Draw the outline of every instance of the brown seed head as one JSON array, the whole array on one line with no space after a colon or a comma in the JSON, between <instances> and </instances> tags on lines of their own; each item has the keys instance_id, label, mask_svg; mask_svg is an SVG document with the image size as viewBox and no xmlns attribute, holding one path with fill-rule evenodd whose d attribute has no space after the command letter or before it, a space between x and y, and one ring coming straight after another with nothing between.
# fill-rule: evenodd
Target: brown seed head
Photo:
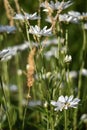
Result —
<instances>
[{"instance_id":1,"label":"brown seed head","mask_svg":"<svg viewBox=\"0 0 87 130\"><path fill-rule=\"evenodd\" d=\"M30 52L28 57L28 61L27 74L27 84L28 88L32 87L34 82L34 78L35 68L34 58L36 50L36 48L33 48Z\"/></svg>"}]
</instances>

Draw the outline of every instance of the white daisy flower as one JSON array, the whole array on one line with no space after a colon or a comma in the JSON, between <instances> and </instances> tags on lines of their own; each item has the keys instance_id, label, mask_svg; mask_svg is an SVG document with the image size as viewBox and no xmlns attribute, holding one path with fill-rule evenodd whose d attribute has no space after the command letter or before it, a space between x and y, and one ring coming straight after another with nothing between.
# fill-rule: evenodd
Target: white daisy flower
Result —
<instances>
[{"instance_id":1,"label":"white daisy flower","mask_svg":"<svg viewBox=\"0 0 87 130\"><path fill-rule=\"evenodd\" d=\"M33 34L39 37L42 36L47 36L52 35L52 31L51 33L52 29L50 27L48 30L46 25L42 30L41 30L39 26L35 25L35 27L31 26L30 25L29 33Z\"/></svg>"},{"instance_id":2,"label":"white daisy flower","mask_svg":"<svg viewBox=\"0 0 87 130\"><path fill-rule=\"evenodd\" d=\"M25 20L25 19L29 20L33 20L40 19L40 18L41 17L37 16L37 12L36 12L33 14L24 13L24 15L22 14L16 14L13 18L13 19L18 20Z\"/></svg>"},{"instance_id":3,"label":"white daisy flower","mask_svg":"<svg viewBox=\"0 0 87 130\"><path fill-rule=\"evenodd\" d=\"M47 9L51 8L53 10L58 10L62 9L63 10L67 8L73 4L70 0L66 2L60 2L58 1L54 3L53 1L50 1L50 3L46 2L41 3L40 7L47 8L45 9L49 8Z\"/></svg>"},{"instance_id":4,"label":"white daisy flower","mask_svg":"<svg viewBox=\"0 0 87 130\"><path fill-rule=\"evenodd\" d=\"M57 108L53 109L56 111L60 110L61 111L64 109L68 110L66 109L70 108L77 108L78 102L79 104L80 99L76 98L74 98L72 94L70 97L66 96L64 97L63 95L59 97L56 103L56 101L51 101L51 104Z\"/></svg>"},{"instance_id":5,"label":"white daisy flower","mask_svg":"<svg viewBox=\"0 0 87 130\"><path fill-rule=\"evenodd\" d=\"M14 33L16 31L16 27L14 26L4 25L6 26L0 25L0 33L9 33L7 34Z\"/></svg>"}]
</instances>

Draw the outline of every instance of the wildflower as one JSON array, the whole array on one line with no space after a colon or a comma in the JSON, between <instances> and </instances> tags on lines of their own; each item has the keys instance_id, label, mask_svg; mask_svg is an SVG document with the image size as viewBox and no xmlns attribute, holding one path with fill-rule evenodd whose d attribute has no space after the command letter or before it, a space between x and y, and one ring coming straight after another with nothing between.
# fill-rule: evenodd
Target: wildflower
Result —
<instances>
[{"instance_id":1,"label":"wildflower","mask_svg":"<svg viewBox=\"0 0 87 130\"><path fill-rule=\"evenodd\" d=\"M83 114L81 117L81 120L82 122L87 124L87 114Z\"/></svg>"},{"instance_id":2,"label":"wildflower","mask_svg":"<svg viewBox=\"0 0 87 130\"><path fill-rule=\"evenodd\" d=\"M80 19L81 15L79 12L75 11L69 11L68 14L59 15L59 20L60 22L71 23L78 23Z\"/></svg>"},{"instance_id":3,"label":"wildflower","mask_svg":"<svg viewBox=\"0 0 87 130\"><path fill-rule=\"evenodd\" d=\"M44 104L43 104L46 109L48 106L48 102L46 100Z\"/></svg>"},{"instance_id":4,"label":"wildflower","mask_svg":"<svg viewBox=\"0 0 87 130\"><path fill-rule=\"evenodd\" d=\"M46 8L42 11L49 12L47 13L51 14L53 13L53 9L51 8L49 3L46 1L42 3L41 3L40 7Z\"/></svg>"},{"instance_id":5,"label":"wildflower","mask_svg":"<svg viewBox=\"0 0 87 130\"><path fill-rule=\"evenodd\" d=\"M67 8L73 4L71 1L63 2L64 1L60 2L58 1L54 3L53 1L50 1L50 3L47 3L46 1L42 3L41 4L40 6L48 9L48 7L52 9L53 10L63 10Z\"/></svg>"},{"instance_id":6,"label":"wildflower","mask_svg":"<svg viewBox=\"0 0 87 130\"><path fill-rule=\"evenodd\" d=\"M42 106L42 102L39 100L35 101L29 101L28 106L31 107Z\"/></svg>"},{"instance_id":7,"label":"wildflower","mask_svg":"<svg viewBox=\"0 0 87 130\"><path fill-rule=\"evenodd\" d=\"M6 49L2 49L4 50L0 51L0 60L3 61L8 60L12 58L12 56L16 55L18 51L22 51L28 48L29 47L29 43L27 42L23 43L25 44L15 46L13 47L9 47Z\"/></svg>"},{"instance_id":8,"label":"wildflower","mask_svg":"<svg viewBox=\"0 0 87 130\"><path fill-rule=\"evenodd\" d=\"M78 23L79 21L78 17L75 17L69 14L62 14L64 15L59 15L59 20L60 22L69 23Z\"/></svg>"},{"instance_id":9,"label":"wildflower","mask_svg":"<svg viewBox=\"0 0 87 130\"><path fill-rule=\"evenodd\" d=\"M17 86L13 84L11 85L10 86L10 91L13 92L17 92L18 90L18 86Z\"/></svg>"},{"instance_id":10,"label":"wildflower","mask_svg":"<svg viewBox=\"0 0 87 130\"><path fill-rule=\"evenodd\" d=\"M33 14L24 13L24 15L20 14L16 14L13 18L13 19L20 20L27 20L25 19L30 20L35 20L40 18L41 17L37 16L37 12L36 12Z\"/></svg>"},{"instance_id":11,"label":"wildflower","mask_svg":"<svg viewBox=\"0 0 87 130\"><path fill-rule=\"evenodd\" d=\"M80 12L74 11L70 11L67 13L71 16L78 18L81 16Z\"/></svg>"},{"instance_id":12,"label":"wildflower","mask_svg":"<svg viewBox=\"0 0 87 130\"><path fill-rule=\"evenodd\" d=\"M43 47L44 46L57 45L58 43L58 39L56 38L51 38L53 39L48 39L44 41L44 39L41 43ZM61 37L61 42L63 40Z\"/></svg>"},{"instance_id":13,"label":"wildflower","mask_svg":"<svg viewBox=\"0 0 87 130\"><path fill-rule=\"evenodd\" d=\"M56 111L60 110L61 111L64 109L68 110L66 109L71 108L77 108L78 102L79 104L80 99L72 97L74 96L72 95L69 97L67 96L63 97L65 96L60 96L57 101L58 102L54 101L51 101L51 104L56 107L55 110ZM73 100L73 98L74 98L74 99Z\"/></svg>"},{"instance_id":14,"label":"wildflower","mask_svg":"<svg viewBox=\"0 0 87 130\"><path fill-rule=\"evenodd\" d=\"M7 25L5 26L1 25L0 28L0 33L4 33L5 32L9 34L10 33L12 33L16 31L16 27L15 26L11 26Z\"/></svg>"},{"instance_id":15,"label":"wildflower","mask_svg":"<svg viewBox=\"0 0 87 130\"><path fill-rule=\"evenodd\" d=\"M50 59L52 57L57 57L57 51L58 51L56 47L50 47L52 48L43 55L47 58L45 59Z\"/></svg>"},{"instance_id":16,"label":"wildflower","mask_svg":"<svg viewBox=\"0 0 87 130\"><path fill-rule=\"evenodd\" d=\"M71 55L66 55L64 59L64 62L67 63L71 62L72 58Z\"/></svg>"},{"instance_id":17,"label":"wildflower","mask_svg":"<svg viewBox=\"0 0 87 130\"><path fill-rule=\"evenodd\" d=\"M83 68L82 70L82 74L83 76L87 76L87 69Z\"/></svg>"},{"instance_id":18,"label":"wildflower","mask_svg":"<svg viewBox=\"0 0 87 130\"><path fill-rule=\"evenodd\" d=\"M62 14L64 15L59 15L59 20L60 22L64 22L69 23L72 19L72 17L70 17L66 14Z\"/></svg>"},{"instance_id":19,"label":"wildflower","mask_svg":"<svg viewBox=\"0 0 87 130\"><path fill-rule=\"evenodd\" d=\"M17 47L17 51L22 51L30 47L30 43L28 42L24 42L23 44L15 46L16 49Z\"/></svg>"},{"instance_id":20,"label":"wildflower","mask_svg":"<svg viewBox=\"0 0 87 130\"><path fill-rule=\"evenodd\" d=\"M84 13L84 11L80 17L80 20L87 21L87 13Z\"/></svg>"},{"instance_id":21,"label":"wildflower","mask_svg":"<svg viewBox=\"0 0 87 130\"><path fill-rule=\"evenodd\" d=\"M35 27L31 26L30 25L29 33L33 34L39 37L42 36L48 36L52 35L51 31L53 30L50 28L48 30L46 25L42 30L41 30L39 26L35 25Z\"/></svg>"},{"instance_id":22,"label":"wildflower","mask_svg":"<svg viewBox=\"0 0 87 130\"><path fill-rule=\"evenodd\" d=\"M9 49L5 49L1 51L0 52L0 59L7 53L9 52Z\"/></svg>"},{"instance_id":23,"label":"wildflower","mask_svg":"<svg viewBox=\"0 0 87 130\"><path fill-rule=\"evenodd\" d=\"M87 23L84 23L83 27L86 31L87 29Z\"/></svg>"},{"instance_id":24,"label":"wildflower","mask_svg":"<svg viewBox=\"0 0 87 130\"><path fill-rule=\"evenodd\" d=\"M0 60L3 61L11 59L13 55L16 55L16 50L14 49L15 50L8 48L6 49L5 49L1 51L0 52Z\"/></svg>"},{"instance_id":25,"label":"wildflower","mask_svg":"<svg viewBox=\"0 0 87 130\"><path fill-rule=\"evenodd\" d=\"M76 78L77 76L77 72L75 71L70 71L69 74L70 78ZM66 73L67 78L68 77L68 73Z\"/></svg>"},{"instance_id":26,"label":"wildflower","mask_svg":"<svg viewBox=\"0 0 87 130\"><path fill-rule=\"evenodd\" d=\"M22 74L23 73L21 69L19 69L18 68L17 73L20 77Z\"/></svg>"}]
</instances>

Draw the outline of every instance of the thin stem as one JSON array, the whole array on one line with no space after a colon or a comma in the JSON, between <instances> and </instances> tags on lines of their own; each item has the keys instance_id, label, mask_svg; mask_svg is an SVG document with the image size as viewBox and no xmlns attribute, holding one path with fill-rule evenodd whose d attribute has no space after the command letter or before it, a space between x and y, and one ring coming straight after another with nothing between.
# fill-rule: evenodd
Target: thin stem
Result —
<instances>
[{"instance_id":1,"label":"thin stem","mask_svg":"<svg viewBox=\"0 0 87 130\"><path fill-rule=\"evenodd\" d=\"M24 111L24 113L22 125L22 130L24 130L25 120L27 109L28 104L30 96L30 89L28 89L28 95L26 105Z\"/></svg>"},{"instance_id":2,"label":"thin stem","mask_svg":"<svg viewBox=\"0 0 87 130\"><path fill-rule=\"evenodd\" d=\"M6 113L8 121L9 127L10 130L12 130L12 127L10 121L10 114L8 110L8 108L6 96L4 90L2 80L0 75L0 81L1 87L3 94L4 100L4 104L6 108Z\"/></svg>"},{"instance_id":3,"label":"thin stem","mask_svg":"<svg viewBox=\"0 0 87 130\"><path fill-rule=\"evenodd\" d=\"M52 116L51 119L52 119L50 123L51 123L51 129L54 130L54 122Z\"/></svg>"},{"instance_id":4,"label":"thin stem","mask_svg":"<svg viewBox=\"0 0 87 130\"><path fill-rule=\"evenodd\" d=\"M26 19L25 18L25 23L26 31L27 39L29 43L29 45L30 51L32 48L29 35L29 28L30 24L28 20ZM21 10L25 16L24 10L22 8Z\"/></svg>"},{"instance_id":5,"label":"thin stem","mask_svg":"<svg viewBox=\"0 0 87 130\"><path fill-rule=\"evenodd\" d=\"M60 36L58 36L58 59L59 61L60 51ZM60 31L60 26L58 24L58 31Z\"/></svg>"},{"instance_id":6,"label":"thin stem","mask_svg":"<svg viewBox=\"0 0 87 130\"><path fill-rule=\"evenodd\" d=\"M79 73L78 86L78 98L80 98L81 91L82 81L82 70L84 67L84 63L85 63L83 59L85 58L85 54L86 42L86 32L83 27L82 25L83 33L83 44L80 56L81 64ZM74 116L74 130L78 129L77 128L77 119L78 107L75 111Z\"/></svg>"},{"instance_id":7,"label":"thin stem","mask_svg":"<svg viewBox=\"0 0 87 130\"><path fill-rule=\"evenodd\" d=\"M23 112L22 105L23 91L23 87L22 89L23 85L22 83L23 83L21 78L17 73L17 78L18 92L19 92L18 97L19 105L18 103L19 107L18 105L19 109L19 116L21 120L22 118L22 114ZM16 55L15 58L16 69L18 70L19 68L19 57L20 56Z\"/></svg>"},{"instance_id":8,"label":"thin stem","mask_svg":"<svg viewBox=\"0 0 87 130\"><path fill-rule=\"evenodd\" d=\"M39 5L38 12L39 18L41 14L41 8L40 7L42 0L39 0ZM38 19L38 24L39 28L40 26L41 22L40 24L41 20L42 19Z\"/></svg>"},{"instance_id":9,"label":"thin stem","mask_svg":"<svg viewBox=\"0 0 87 130\"><path fill-rule=\"evenodd\" d=\"M65 37L66 41L66 51L68 50L68 30L66 28L66 37L65 35L66 39ZM68 52L66 52L66 53L67 53Z\"/></svg>"},{"instance_id":10,"label":"thin stem","mask_svg":"<svg viewBox=\"0 0 87 130\"><path fill-rule=\"evenodd\" d=\"M68 111L64 110L64 119L65 117L64 126L64 130L68 130L67 127L67 112Z\"/></svg>"},{"instance_id":11,"label":"thin stem","mask_svg":"<svg viewBox=\"0 0 87 130\"><path fill-rule=\"evenodd\" d=\"M54 120L52 114L53 116L53 109L52 107L49 114L49 110L48 112L49 116L48 114L48 129L46 130L54 130Z\"/></svg>"},{"instance_id":12,"label":"thin stem","mask_svg":"<svg viewBox=\"0 0 87 130\"><path fill-rule=\"evenodd\" d=\"M29 31L28 33L29 30L28 29L29 25L27 20L25 21L26 31L27 37L30 47L30 51L32 49L31 42L30 43Z\"/></svg>"},{"instance_id":13,"label":"thin stem","mask_svg":"<svg viewBox=\"0 0 87 130\"><path fill-rule=\"evenodd\" d=\"M49 130L49 119L48 108L47 109L47 130Z\"/></svg>"},{"instance_id":14,"label":"thin stem","mask_svg":"<svg viewBox=\"0 0 87 130\"><path fill-rule=\"evenodd\" d=\"M86 33L84 29L83 30L83 45L81 53L81 65L79 74L78 87L78 98L80 98L80 91L81 93L80 89L81 91L82 79L82 70L84 67L84 62L83 58L86 58L84 57L85 55L86 42Z\"/></svg>"},{"instance_id":15,"label":"thin stem","mask_svg":"<svg viewBox=\"0 0 87 130\"><path fill-rule=\"evenodd\" d=\"M3 70L3 74L4 80L7 86L7 94L8 102L10 105L10 98L9 85L9 81L8 68L7 61L4 61L2 64Z\"/></svg>"}]
</instances>

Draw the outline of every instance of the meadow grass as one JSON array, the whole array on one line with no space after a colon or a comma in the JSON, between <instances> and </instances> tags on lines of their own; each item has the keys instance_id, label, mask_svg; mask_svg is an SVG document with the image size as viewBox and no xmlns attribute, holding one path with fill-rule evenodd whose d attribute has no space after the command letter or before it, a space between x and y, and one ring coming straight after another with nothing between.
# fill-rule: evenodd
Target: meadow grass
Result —
<instances>
[{"instance_id":1,"label":"meadow grass","mask_svg":"<svg viewBox=\"0 0 87 130\"><path fill-rule=\"evenodd\" d=\"M18 0L14 0L13 4L15 8L9 0L4 0L3 5L5 9L6 18L9 22L8 25L1 25L0 28L0 64L0 126L0 130L25 130L29 129L36 130L87 130L87 112L86 108L87 100L87 86L86 88L87 80L86 58L87 42L87 13L81 13L77 11L69 11L70 7L72 7L74 3L71 1L49 1L45 1L39 0L37 6L37 11L31 13L27 12L22 8L18 2ZM78 36L77 31L74 31L74 26L76 30L80 29L79 35L80 41L76 45L74 44L71 45L73 36L72 33L73 32L75 36ZM78 37L75 37L76 42ZM8 38L10 43L8 45ZM71 30L73 27L73 31Z\"/></svg>"}]
</instances>

